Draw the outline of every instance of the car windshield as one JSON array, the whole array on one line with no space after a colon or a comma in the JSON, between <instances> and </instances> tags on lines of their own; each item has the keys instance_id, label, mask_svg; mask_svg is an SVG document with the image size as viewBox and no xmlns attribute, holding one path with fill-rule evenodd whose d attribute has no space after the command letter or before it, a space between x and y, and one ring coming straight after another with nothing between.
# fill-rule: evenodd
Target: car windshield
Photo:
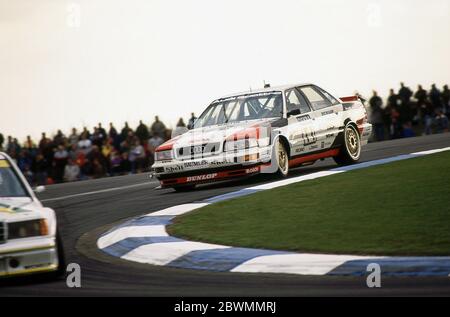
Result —
<instances>
[{"instance_id":1,"label":"car windshield","mask_svg":"<svg viewBox=\"0 0 450 317\"><path fill-rule=\"evenodd\" d=\"M28 197L27 192L22 182L16 174L12 168L7 160L0 159L0 197Z\"/></svg>"},{"instance_id":2,"label":"car windshield","mask_svg":"<svg viewBox=\"0 0 450 317\"><path fill-rule=\"evenodd\" d=\"M198 128L228 123L267 118L280 118L283 113L282 92L271 92L269 93L262 93L237 96L218 100L212 103L202 114L195 123L195 128Z\"/></svg>"}]
</instances>

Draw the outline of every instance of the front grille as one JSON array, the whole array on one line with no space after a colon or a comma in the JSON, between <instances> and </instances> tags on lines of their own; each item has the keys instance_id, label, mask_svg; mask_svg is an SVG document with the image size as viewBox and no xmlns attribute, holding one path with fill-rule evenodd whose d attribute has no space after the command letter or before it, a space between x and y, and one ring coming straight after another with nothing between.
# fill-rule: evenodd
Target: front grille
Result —
<instances>
[{"instance_id":1,"label":"front grille","mask_svg":"<svg viewBox=\"0 0 450 317\"><path fill-rule=\"evenodd\" d=\"M176 151L177 158L182 159L192 159L206 157L213 155L218 153L220 149L220 143L208 143L206 144L202 144L183 147L177 148Z\"/></svg>"},{"instance_id":2,"label":"front grille","mask_svg":"<svg viewBox=\"0 0 450 317\"><path fill-rule=\"evenodd\" d=\"M0 222L0 244L5 243L7 239L7 226L6 222Z\"/></svg>"}]
</instances>

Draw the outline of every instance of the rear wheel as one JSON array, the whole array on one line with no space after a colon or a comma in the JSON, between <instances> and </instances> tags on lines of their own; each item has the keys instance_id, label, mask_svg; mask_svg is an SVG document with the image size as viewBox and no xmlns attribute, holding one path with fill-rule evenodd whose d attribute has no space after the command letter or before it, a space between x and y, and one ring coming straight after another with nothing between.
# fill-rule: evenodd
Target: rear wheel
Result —
<instances>
[{"instance_id":1,"label":"rear wheel","mask_svg":"<svg viewBox=\"0 0 450 317\"><path fill-rule=\"evenodd\" d=\"M283 143L278 139L277 143L275 145L275 149L277 165L278 169L277 172L280 176L285 177L288 175L289 171L289 158L288 153Z\"/></svg>"},{"instance_id":2,"label":"rear wheel","mask_svg":"<svg viewBox=\"0 0 450 317\"><path fill-rule=\"evenodd\" d=\"M356 163L359 160L361 152L361 144L360 137L359 133L354 125L348 124L344 130L344 143L341 148L339 153L337 156L333 157L336 163L340 165L347 165Z\"/></svg>"},{"instance_id":3,"label":"rear wheel","mask_svg":"<svg viewBox=\"0 0 450 317\"><path fill-rule=\"evenodd\" d=\"M173 187L175 191L180 192L185 192L194 190L196 186L195 184L190 184L188 185L180 185Z\"/></svg>"}]
</instances>

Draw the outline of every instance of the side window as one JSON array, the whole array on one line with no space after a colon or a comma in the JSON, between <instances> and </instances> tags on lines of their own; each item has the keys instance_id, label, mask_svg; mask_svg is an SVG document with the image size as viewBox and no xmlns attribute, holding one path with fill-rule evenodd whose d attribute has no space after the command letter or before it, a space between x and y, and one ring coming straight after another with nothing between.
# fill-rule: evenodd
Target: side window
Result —
<instances>
[{"instance_id":1,"label":"side window","mask_svg":"<svg viewBox=\"0 0 450 317\"><path fill-rule=\"evenodd\" d=\"M332 105L330 101L324 97L317 91L312 87L308 86L309 87L302 87L300 88L301 92L306 96L315 111L316 110L322 109L328 107Z\"/></svg>"},{"instance_id":2,"label":"side window","mask_svg":"<svg viewBox=\"0 0 450 317\"><path fill-rule=\"evenodd\" d=\"M335 105L339 103L339 101L330 94L321 88L316 86L315 88L319 90L332 104L333 105Z\"/></svg>"},{"instance_id":3,"label":"side window","mask_svg":"<svg viewBox=\"0 0 450 317\"><path fill-rule=\"evenodd\" d=\"M295 89L291 89L287 91L286 92L287 112L289 112L296 109L299 109L301 114L309 112L311 110L307 102L301 93Z\"/></svg>"}]
</instances>

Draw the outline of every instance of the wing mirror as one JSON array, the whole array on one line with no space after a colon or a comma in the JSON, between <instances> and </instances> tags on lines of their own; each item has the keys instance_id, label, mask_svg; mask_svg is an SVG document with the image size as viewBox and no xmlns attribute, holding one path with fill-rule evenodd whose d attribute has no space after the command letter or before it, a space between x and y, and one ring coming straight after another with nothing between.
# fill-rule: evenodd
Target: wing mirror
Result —
<instances>
[{"instance_id":1,"label":"wing mirror","mask_svg":"<svg viewBox=\"0 0 450 317\"><path fill-rule=\"evenodd\" d=\"M294 109L290 111L287 114L288 117L293 116L299 115L301 114L300 109Z\"/></svg>"},{"instance_id":2,"label":"wing mirror","mask_svg":"<svg viewBox=\"0 0 450 317\"><path fill-rule=\"evenodd\" d=\"M36 193L41 193L45 191L46 190L45 186L38 186L36 187L32 190Z\"/></svg>"}]
</instances>

